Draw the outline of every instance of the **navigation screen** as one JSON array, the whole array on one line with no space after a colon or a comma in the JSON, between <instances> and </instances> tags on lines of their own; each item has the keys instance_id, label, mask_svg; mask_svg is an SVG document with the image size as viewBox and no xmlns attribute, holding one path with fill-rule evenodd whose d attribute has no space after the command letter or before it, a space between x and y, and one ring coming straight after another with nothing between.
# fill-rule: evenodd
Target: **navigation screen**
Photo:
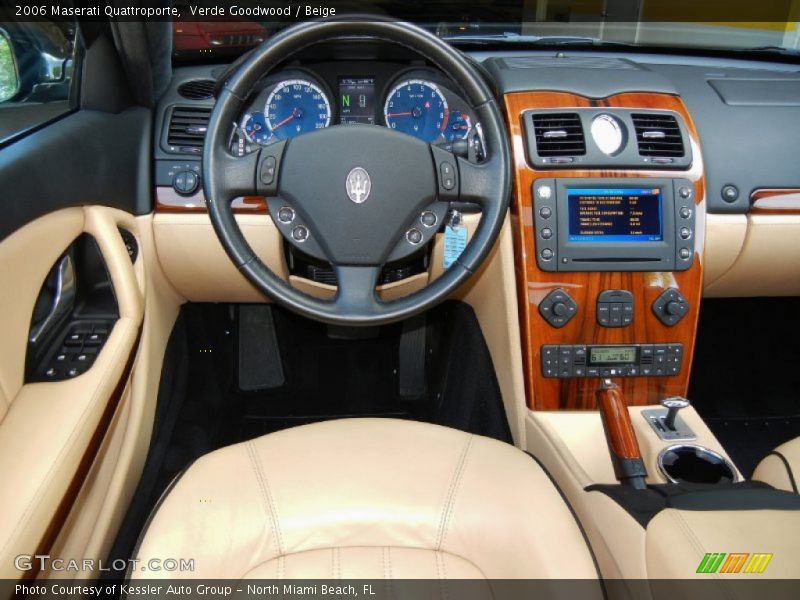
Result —
<instances>
[{"instance_id":1,"label":"navigation screen","mask_svg":"<svg viewBox=\"0 0 800 600\"><path fill-rule=\"evenodd\" d=\"M340 120L340 124L375 124L375 79L368 77L345 77L339 79Z\"/></svg>"},{"instance_id":2,"label":"navigation screen","mask_svg":"<svg viewBox=\"0 0 800 600\"><path fill-rule=\"evenodd\" d=\"M568 236L570 242L616 242L657 242L663 240L662 212L662 194L660 188L627 188L623 189L587 188L572 188L567 190L568 210Z\"/></svg>"}]
</instances>

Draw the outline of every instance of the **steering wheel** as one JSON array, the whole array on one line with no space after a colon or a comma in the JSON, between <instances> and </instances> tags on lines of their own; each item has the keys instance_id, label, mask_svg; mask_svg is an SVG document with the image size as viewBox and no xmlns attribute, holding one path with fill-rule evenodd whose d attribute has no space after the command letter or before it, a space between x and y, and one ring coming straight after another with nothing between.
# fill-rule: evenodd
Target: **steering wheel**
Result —
<instances>
[{"instance_id":1,"label":"steering wheel","mask_svg":"<svg viewBox=\"0 0 800 600\"><path fill-rule=\"evenodd\" d=\"M231 261L260 291L289 309L313 319L338 325L379 325L407 318L441 302L467 280L485 260L500 232L508 207L510 184L510 160L504 122L494 96L478 72L463 55L425 30L410 24L387 21L330 21L303 22L279 33L257 48L222 87L208 125L203 157L204 189L212 225ZM485 161L477 164L403 133L375 125L331 126L270 145L240 158L229 153L231 129L257 81L293 53L316 43L349 37L369 37L409 48L433 62L461 88L483 128ZM252 195L265 196L271 217L289 244L332 265L339 287L333 300L318 299L296 289L275 274L255 255L232 214L231 199ZM441 224L452 202L478 203L483 216L467 247L445 273L421 290L393 301L379 300L375 290L383 265L413 254L434 238L437 228L429 223Z\"/></svg>"}]
</instances>

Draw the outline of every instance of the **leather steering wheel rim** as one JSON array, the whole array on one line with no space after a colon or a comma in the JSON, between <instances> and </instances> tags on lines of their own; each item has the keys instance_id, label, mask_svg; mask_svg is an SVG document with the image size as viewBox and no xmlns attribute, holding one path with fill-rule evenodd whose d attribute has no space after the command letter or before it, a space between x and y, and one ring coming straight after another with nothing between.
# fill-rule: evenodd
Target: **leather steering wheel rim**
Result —
<instances>
[{"instance_id":1,"label":"leather steering wheel rim","mask_svg":"<svg viewBox=\"0 0 800 600\"><path fill-rule=\"evenodd\" d=\"M305 22L283 30L256 49L222 87L208 125L203 158L203 183L210 219L222 246L235 265L253 285L273 300L293 311L315 320L338 325L379 325L406 319L443 301L477 271L490 252L501 230L507 212L510 193L510 155L503 117L493 94L481 76L464 55L430 33L414 25L401 22L351 19ZM478 165L450 154L458 170L459 200L476 201L481 205L481 220L469 243L460 256L442 275L419 291L391 301L378 301L366 270L334 264L339 282L339 292L333 301L318 299L294 288L271 271L257 256L245 238L234 217L230 202L237 195L270 195L259 179L263 149L241 158L232 157L228 149L232 123L236 122L250 93L258 80L291 55L315 43L349 37L365 37L403 46L423 56L449 76L462 90L483 130L485 160ZM318 135L314 131L301 137Z\"/></svg>"}]
</instances>

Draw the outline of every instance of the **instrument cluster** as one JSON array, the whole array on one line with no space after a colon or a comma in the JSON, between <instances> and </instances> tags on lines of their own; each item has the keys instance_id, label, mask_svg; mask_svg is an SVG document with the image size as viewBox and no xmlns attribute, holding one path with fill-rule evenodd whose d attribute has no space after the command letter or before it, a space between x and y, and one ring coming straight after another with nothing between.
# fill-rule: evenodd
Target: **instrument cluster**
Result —
<instances>
[{"instance_id":1,"label":"instrument cluster","mask_svg":"<svg viewBox=\"0 0 800 600\"><path fill-rule=\"evenodd\" d=\"M452 83L439 72L428 68L412 68L390 73L364 74L362 65L357 71L349 72L321 68L322 74L306 68L287 69L264 79L252 95L237 125L232 147L234 153L241 155L275 142L334 125L371 125L384 126L415 137L425 142L445 146L467 139L476 126L467 102L451 89Z\"/></svg>"}]
</instances>

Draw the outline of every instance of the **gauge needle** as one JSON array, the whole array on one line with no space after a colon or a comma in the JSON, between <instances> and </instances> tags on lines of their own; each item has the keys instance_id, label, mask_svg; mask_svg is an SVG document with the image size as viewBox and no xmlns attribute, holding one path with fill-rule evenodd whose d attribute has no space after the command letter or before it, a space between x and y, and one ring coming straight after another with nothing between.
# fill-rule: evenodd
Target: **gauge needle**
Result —
<instances>
[{"instance_id":1,"label":"gauge needle","mask_svg":"<svg viewBox=\"0 0 800 600\"><path fill-rule=\"evenodd\" d=\"M272 127L273 132L274 131L292 120L297 116L293 114L287 117Z\"/></svg>"},{"instance_id":2,"label":"gauge needle","mask_svg":"<svg viewBox=\"0 0 800 600\"><path fill-rule=\"evenodd\" d=\"M412 112L410 110L409 112L405 112L391 113L385 115L387 119L388 118L398 117L405 116L411 116Z\"/></svg>"}]
</instances>

